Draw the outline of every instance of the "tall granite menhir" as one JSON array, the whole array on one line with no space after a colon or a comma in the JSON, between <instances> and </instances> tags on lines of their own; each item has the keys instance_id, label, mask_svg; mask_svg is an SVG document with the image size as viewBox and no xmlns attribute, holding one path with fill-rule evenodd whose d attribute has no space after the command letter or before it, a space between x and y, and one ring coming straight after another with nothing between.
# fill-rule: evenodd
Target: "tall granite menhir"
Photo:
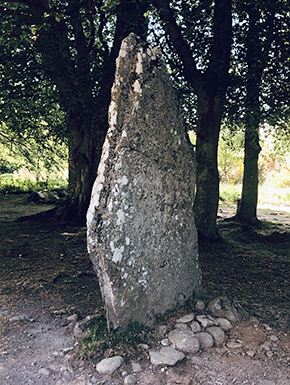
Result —
<instances>
[{"instance_id":1,"label":"tall granite menhir","mask_svg":"<svg viewBox=\"0 0 290 385\"><path fill-rule=\"evenodd\" d=\"M200 288L201 274L198 259L198 246L192 206L195 192L195 173L193 149L187 138L177 99L163 60L159 50L140 42L134 34L130 34L122 43L116 66L115 82L112 88L112 97L109 109L109 130L103 146L103 150L87 216L88 234L88 250L99 280L102 293L106 306L108 326L125 328L131 321L147 325L153 322L156 314L162 314L182 303Z\"/></svg>"}]
</instances>

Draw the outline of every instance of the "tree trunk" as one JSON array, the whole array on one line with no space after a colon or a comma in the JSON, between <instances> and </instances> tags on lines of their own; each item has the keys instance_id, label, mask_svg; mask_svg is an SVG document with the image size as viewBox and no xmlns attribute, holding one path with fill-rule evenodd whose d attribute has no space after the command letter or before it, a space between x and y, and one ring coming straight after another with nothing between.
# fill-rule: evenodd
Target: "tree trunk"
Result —
<instances>
[{"instance_id":1,"label":"tree trunk","mask_svg":"<svg viewBox=\"0 0 290 385\"><path fill-rule=\"evenodd\" d=\"M261 148L259 142L259 127L261 118L260 95L260 88L265 62L264 54L262 46L262 42L259 37L259 24L260 12L256 9L251 9L249 13L249 29L246 43L247 49L246 59L248 67L246 90L247 93L245 105L246 109L245 116L245 145L243 183L242 192L242 196L239 208L237 212L237 217L240 221L251 224L255 224L258 222L257 215L258 189L258 159Z\"/></svg>"},{"instance_id":2,"label":"tree trunk","mask_svg":"<svg viewBox=\"0 0 290 385\"><path fill-rule=\"evenodd\" d=\"M90 59L90 53L81 28L77 30L76 45L78 49L78 57L75 59L71 57L67 27L64 21L57 22L52 15L50 19L51 27L46 31L42 31L36 42L36 46L42 56L44 63L44 70L56 85L59 91L62 105L67 115L67 131L69 151L69 177L68 198L58 207L57 214L65 220L73 220L80 224L85 224L86 214L90 199L92 187L96 177L103 144L108 127L108 109L110 101L111 89L114 78L116 60L122 40L132 32L136 32L142 37L146 34L147 26L143 15L147 7L146 3L134 2L123 0L117 5L117 19L113 46L110 53L104 61L101 72L102 78L98 79L99 93L98 97L93 96L94 79L91 78Z\"/></svg>"},{"instance_id":3,"label":"tree trunk","mask_svg":"<svg viewBox=\"0 0 290 385\"><path fill-rule=\"evenodd\" d=\"M216 220L219 198L219 179L217 161L217 152L221 118L222 114L223 101L218 98L212 98L205 93L205 97L199 96L198 101L198 112L199 118L197 134L196 152L197 168L196 194L194 206L195 218L196 224L200 235L207 238L217 239L219 236L216 227Z\"/></svg>"},{"instance_id":4,"label":"tree trunk","mask_svg":"<svg viewBox=\"0 0 290 385\"><path fill-rule=\"evenodd\" d=\"M237 214L239 219L243 222L251 224L255 224L258 222L257 215L258 189L258 157L261 149L259 143L259 127L251 126L248 125L246 129L245 145L244 166L242 196L241 202Z\"/></svg>"},{"instance_id":5,"label":"tree trunk","mask_svg":"<svg viewBox=\"0 0 290 385\"><path fill-rule=\"evenodd\" d=\"M197 191L194 206L196 225L200 236L213 239L219 238L216 226L216 220L219 196L219 181L217 163L217 153L219 133L225 95L229 81L228 72L230 60L230 56L232 29L232 19L231 15L232 5L231 0L220 0L215 3L213 22L213 43L210 49L210 57L207 70L202 74L197 68L188 44L183 38L180 28L176 22L168 0L155 0L154 2L164 23L167 32L183 64L183 73L186 79L198 97L198 119L196 153L197 167Z\"/></svg>"},{"instance_id":6,"label":"tree trunk","mask_svg":"<svg viewBox=\"0 0 290 385\"><path fill-rule=\"evenodd\" d=\"M92 187L96 177L99 162L102 150L102 146L107 130L107 125L106 121L95 123L92 116L87 117L82 124L77 124L80 117L80 111L75 111L75 113L70 113L68 118L70 127L69 138L69 176L68 199L64 202L65 204L59 211L65 220L69 220L74 219L77 223L85 225L86 212L90 201ZM61 210L64 206L65 210Z\"/></svg>"}]
</instances>

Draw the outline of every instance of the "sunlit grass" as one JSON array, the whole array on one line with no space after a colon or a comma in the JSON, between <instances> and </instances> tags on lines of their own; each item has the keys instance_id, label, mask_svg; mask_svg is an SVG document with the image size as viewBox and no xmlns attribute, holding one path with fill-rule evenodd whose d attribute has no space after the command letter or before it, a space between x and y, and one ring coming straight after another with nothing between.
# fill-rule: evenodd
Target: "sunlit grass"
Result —
<instances>
[{"instance_id":1,"label":"sunlit grass","mask_svg":"<svg viewBox=\"0 0 290 385\"><path fill-rule=\"evenodd\" d=\"M290 188L288 187L281 188L274 185L264 184L259 187L258 204L281 205L290 205ZM242 191L242 184L230 184L220 183L220 196L222 200L226 203L232 204L236 202L237 198L241 197Z\"/></svg>"},{"instance_id":2,"label":"sunlit grass","mask_svg":"<svg viewBox=\"0 0 290 385\"><path fill-rule=\"evenodd\" d=\"M259 189L259 204L281 205L290 205L290 189L289 187L279 188L275 187L275 185L271 186L267 185L262 185Z\"/></svg>"},{"instance_id":3,"label":"sunlit grass","mask_svg":"<svg viewBox=\"0 0 290 385\"><path fill-rule=\"evenodd\" d=\"M12 174L2 174L0 177L0 193L23 193L36 191L40 191L45 189L52 190L56 188L63 187L67 186L67 181L63 179L43 181L32 180L24 178L16 177Z\"/></svg>"}]
</instances>

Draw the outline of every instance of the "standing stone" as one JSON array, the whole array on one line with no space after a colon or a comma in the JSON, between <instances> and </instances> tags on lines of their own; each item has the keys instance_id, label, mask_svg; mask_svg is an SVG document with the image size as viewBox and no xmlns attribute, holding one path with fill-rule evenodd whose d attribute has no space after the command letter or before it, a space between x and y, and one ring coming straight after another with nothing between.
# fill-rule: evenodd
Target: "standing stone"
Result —
<instances>
[{"instance_id":1,"label":"standing stone","mask_svg":"<svg viewBox=\"0 0 290 385\"><path fill-rule=\"evenodd\" d=\"M184 303L201 285L201 275L198 259L198 246L192 206L194 201L195 181L195 169L193 149L188 140L178 106L178 102L163 60L159 50L141 42L134 34L130 34L122 43L116 66L115 82L112 88L112 97L109 109L109 129L103 147L102 154L87 216L88 236L88 250L95 269L98 275L101 289L106 306L108 325L124 327L135 321L145 325L154 322L155 316Z\"/></svg>"}]
</instances>

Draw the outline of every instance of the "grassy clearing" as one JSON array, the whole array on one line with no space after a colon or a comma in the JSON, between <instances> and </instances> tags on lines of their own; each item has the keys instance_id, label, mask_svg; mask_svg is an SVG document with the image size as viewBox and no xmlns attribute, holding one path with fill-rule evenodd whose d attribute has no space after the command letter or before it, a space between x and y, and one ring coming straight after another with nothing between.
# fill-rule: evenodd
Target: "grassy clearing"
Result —
<instances>
[{"instance_id":1,"label":"grassy clearing","mask_svg":"<svg viewBox=\"0 0 290 385\"><path fill-rule=\"evenodd\" d=\"M57 180L39 181L24 178L16 177L12 174L2 174L0 177L0 193L24 193L36 191L40 191L45 189L52 190L56 188L63 187L67 186L67 182L62 179Z\"/></svg>"},{"instance_id":2,"label":"grassy clearing","mask_svg":"<svg viewBox=\"0 0 290 385\"><path fill-rule=\"evenodd\" d=\"M276 185L266 184L262 184L259 188L258 204L281 205L290 205L290 191L289 187L276 187ZM232 184L220 183L220 196L223 201L228 204L235 204L237 198L241 197L242 191L242 184Z\"/></svg>"}]
</instances>

